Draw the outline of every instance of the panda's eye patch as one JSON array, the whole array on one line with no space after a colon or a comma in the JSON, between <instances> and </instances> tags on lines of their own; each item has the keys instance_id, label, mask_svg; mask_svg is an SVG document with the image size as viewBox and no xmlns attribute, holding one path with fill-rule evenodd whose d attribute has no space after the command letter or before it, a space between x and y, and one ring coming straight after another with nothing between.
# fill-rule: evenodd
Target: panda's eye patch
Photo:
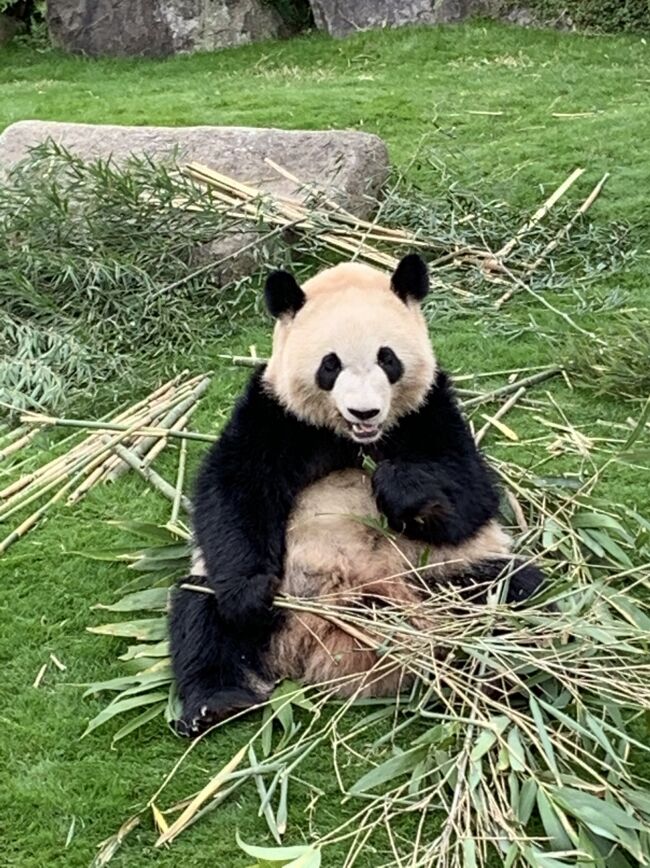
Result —
<instances>
[{"instance_id":1,"label":"panda's eye patch","mask_svg":"<svg viewBox=\"0 0 650 868\"><path fill-rule=\"evenodd\" d=\"M332 390L339 373L342 369L342 365L340 360L336 353L329 353L323 357L316 375L316 381L318 386L322 389L328 391Z\"/></svg>"},{"instance_id":2,"label":"panda's eye patch","mask_svg":"<svg viewBox=\"0 0 650 868\"><path fill-rule=\"evenodd\" d=\"M394 384L400 379L404 371L403 364L391 348L387 347L381 347L378 352L377 361L378 365L383 369L390 383Z\"/></svg>"}]
</instances>

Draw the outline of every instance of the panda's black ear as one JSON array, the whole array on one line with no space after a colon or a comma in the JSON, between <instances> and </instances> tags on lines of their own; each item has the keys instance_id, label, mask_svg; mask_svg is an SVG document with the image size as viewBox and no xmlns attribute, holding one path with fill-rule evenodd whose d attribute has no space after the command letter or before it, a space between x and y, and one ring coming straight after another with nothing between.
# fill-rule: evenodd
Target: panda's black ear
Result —
<instances>
[{"instance_id":1,"label":"panda's black ear","mask_svg":"<svg viewBox=\"0 0 650 868\"><path fill-rule=\"evenodd\" d=\"M305 302L306 298L303 291L291 274L283 270L276 270L267 277L265 288L265 301L270 314L275 318L288 314L292 316L298 312Z\"/></svg>"},{"instance_id":2,"label":"panda's black ear","mask_svg":"<svg viewBox=\"0 0 650 868\"><path fill-rule=\"evenodd\" d=\"M401 260L392 275L391 280L392 289L404 303L410 300L421 302L429 291L429 278L427 266L423 259L416 253L405 255Z\"/></svg>"}]
</instances>

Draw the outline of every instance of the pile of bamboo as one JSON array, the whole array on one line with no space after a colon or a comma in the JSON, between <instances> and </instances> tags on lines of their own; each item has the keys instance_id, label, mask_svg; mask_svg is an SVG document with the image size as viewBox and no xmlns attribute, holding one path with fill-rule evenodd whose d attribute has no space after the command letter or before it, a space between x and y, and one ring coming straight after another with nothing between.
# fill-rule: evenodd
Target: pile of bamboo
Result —
<instances>
[{"instance_id":1,"label":"pile of bamboo","mask_svg":"<svg viewBox=\"0 0 650 868\"><path fill-rule=\"evenodd\" d=\"M400 260L376 246L396 246L403 249L438 250L438 257L429 260L430 267L434 268L452 263L456 266L479 268L486 280L510 286L494 303L499 308L517 292L528 287L508 266L513 254L539 225L563 196L584 173L584 169L576 168L551 194L536 211L498 251L464 244L460 240L449 249L449 243L408 230L385 227L378 222L382 212L381 204L373 221L361 219L348 211L321 190L313 189L315 201L302 202L297 199L267 192L197 163L189 163L182 171L195 182L207 188L217 208L232 216L242 217L274 227L269 235L288 229L315 235L324 246L349 258L359 259L391 272ZM592 206L610 175L606 173L564 226L556 233L532 262L514 266L524 279L531 277L549 255L568 235L575 224ZM290 172L267 157L266 162L271 169L303 190L310 188ZM468 294L454 284L453 289L463 294ZM260 243L260 239L245 245L249 247Z\"/></svg>"},{"instance_id":2,"label":"pile of bamboo","mask_svg":"<svg viewBox=\"0 0 650 868\"><path fill-rule=\"evenodd\" d=\"M317 194L317 203L304 203L296 199L269 193L197 163L190 163L182 169L186 175L209 189L216 206L226 212L247 217L256 222L262 219L267 225L317 234L319 239L325 246L342 254L369 262L379 267L391 270L395 268L399 259L376 248L375 244L391 244L410 248L431 247L431 240L424 240L408 230L390 228L355 216L323 193ZM264 161L275 171L299 187L304 187L300 180L285 169L268 158Z\"/></svg>"},{"instance_id":3,"label":"pile of bamboo","mask_svg":"<svg viewBox=\"0 0 650 868\"><path fill-rule=\"evenodd\" d=\"M22 475L0 491L0 525L22 515L29 506L38 505L34 512L27 515L0 542L0 554L34 527L53 505L64 501L68 504L78 503L96 484L114 481L130 468L141 474L151 485L189 511L189 505L186 499L152 469L151 465L166 446L170 437L183 437L187 424L209 383L209 376L200 375L188 378L186 370L162 385L147 397L116 415L94 423L89 434L65 453L59 455L36 469ZM35 413L24 413L22 422L39 427L57 423L50 417ZM34 431L17 439L5 450L5 454L16 454L19 442L23 447L30 444Z\"/></svg>"}]
</instances>

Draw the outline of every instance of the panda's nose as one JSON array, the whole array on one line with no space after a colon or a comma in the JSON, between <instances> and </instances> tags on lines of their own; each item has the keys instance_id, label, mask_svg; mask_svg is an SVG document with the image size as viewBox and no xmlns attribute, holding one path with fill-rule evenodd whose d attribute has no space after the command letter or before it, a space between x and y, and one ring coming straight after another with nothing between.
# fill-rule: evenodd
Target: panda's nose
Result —
<instances>
[{"instance_id":1,"label":"panda's nose","mask_svg":"<svg viewBox=\"0 0 650 868\"><path fill-rule=\"evenodd\" d=\"M348 412L352 415L358 419L362 421L367 421L379 415L380 411L379 409L359 410L348 408Z\"/></svg>"}]
</instances>

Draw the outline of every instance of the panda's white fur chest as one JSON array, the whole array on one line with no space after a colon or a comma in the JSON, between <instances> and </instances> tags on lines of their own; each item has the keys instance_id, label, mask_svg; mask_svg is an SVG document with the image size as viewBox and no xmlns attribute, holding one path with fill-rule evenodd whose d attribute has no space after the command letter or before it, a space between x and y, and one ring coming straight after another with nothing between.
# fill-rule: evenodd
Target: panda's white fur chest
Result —
<instances>
[{"instance_id":1,"label":"panda's white fur chest","mask_svg":"<svg viewBox=\"0 0 650 868\"><path fill-rule=\"evenodd\" d=\"M458 546L435 547L382 529L382 520L372 493L370 477L364 472L354 468L331 474L306 488L297 500L287 530L285 569L281 590L290 595L307 597L345 594L350 592L380 596L378 585L386 592L388 586L415 585L414 569L418 570L422 578L445 579L463 571L469 564L510 552L510 539L496 521L489 522L475 536Z\"/></svg>"},{"instance_id":2,"label":"panda's white fur chest","mask_svg":"<svg viewBox=\"0 0 650 868\"><path fill-rule=\"evenodd\" d=\"M473 537L458 546L435 547L383 530L368 474L355 468L333 473L306 488L296 500L287 528L285 563L279 593L303 599L317 599L320 605L343 606L354 601L362 604L387 603L400 604L414 625L422 622L418 616L423 584L451 578L472 564L509 553L511 540L496 521L490 521ZM393 695L411 684L412 674L402 667L393 665L384 667L375 650L361 643L342 626L313 612L289 610L286 615L283 627L273 635L268 655L270 680L290 678L310 684L330 684L340 695L377 696ZM192 571L194 575L206 575L204 559L198 547L193 554Z\"/></svg>"},{"instance_id":3,"label":"panda's white fur chest","mask_svg":"<svg viewBox=\"0 0 650 868\"><path fill-rule=\"evenodd\" d=\"M421 624L422 583L451 577L479 560L508 553L511 540L496 522L489 522L474 537L457 547L434 547L383 530L368 475L360 470L351 469L333 473L305 489L295 504L287 530L285 568L280 591L298 598L318 598L320 605L343 606L353 601L363 604L399 604L414 624ZM392 695L407 687L413 676L401 666L382 664L375 650L332 620L308 611L290 611L284 627L273 636L270 655L278 678L289 677L308 683L329 683L340 694L366 696Z\"/></svg>"}]
</instances>

